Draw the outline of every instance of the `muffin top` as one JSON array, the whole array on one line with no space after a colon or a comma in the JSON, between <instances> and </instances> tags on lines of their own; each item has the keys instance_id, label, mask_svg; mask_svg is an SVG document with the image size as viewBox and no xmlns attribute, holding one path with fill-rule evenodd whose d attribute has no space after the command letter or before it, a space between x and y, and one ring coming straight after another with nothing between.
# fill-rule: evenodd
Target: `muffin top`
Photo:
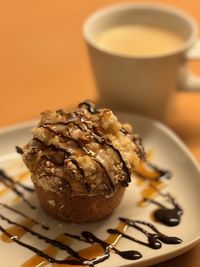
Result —
<instances>
[{"instance_id":1,"label":"muffin top","mask_svg":"<svg viewBox=\"0 0 200 267\"><path fill-rule=\"evenodd\" d=\"M124 187L128 186L135 168L138 164L145 156L140 137L134 134L132 128L129 124L121 124L111 110L107 109L96 109L93 103L86 101L79 104L78 108L71 112L60 109L55 111L47 111L41 114L41 119L37 126L32 130L33 134L33 138L24 148L21 152L24 161L31 173L33 181L39 183L46 190L52 191L57 190L58 185L62 187L64 185L71 195L90 195L103 194L109 197L120 187ZM48 177L50 182L48 184Z\"/></svg>"}]
</instances>

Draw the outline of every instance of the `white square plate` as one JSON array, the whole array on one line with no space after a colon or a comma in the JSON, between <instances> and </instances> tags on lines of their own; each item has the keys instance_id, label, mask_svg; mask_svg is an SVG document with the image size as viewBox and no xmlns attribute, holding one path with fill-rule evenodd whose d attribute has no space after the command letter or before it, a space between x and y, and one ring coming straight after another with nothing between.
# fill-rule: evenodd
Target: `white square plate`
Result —
<instances>
[{"instance_id":1,"label":"white square plate","mask_svg":"<svg viewBox=\"0 0 200 267\"><path fill-rule=\"evenodd\" d=\"M141 259L133 261L125 260L112 252L109 259L97 265L105 267L136 266L146 266L160 262L176 256L186 251L198 243L200 239L200 184L199 165L185 146L175 134L165 126L158 122L131 114L125 114L119 113L119 116L122 121L131 123L134 126L134 130L142 136L146 150L153 149L154 155L152 161L159 166L172 171L173 176L165 190L175 196L184 209L184 213L182 219L181 224L175 227L169 227L153 222L161 232L171 236L178 236L184 241L178 245L163 245L161 249L155 250L140 245L123 238L120 239L116 246L120 250L139 250L143 256ZM54 239L59 233L68 232L75 234L79 234L84 230L91 231L97 236L103 239L108 235L105 229L117 227L118 217L124 217L152 222L151 213L155 208L152 204L142 208L136 206L136 202L141 198L140 193L141 188L139 188L134 180L128 188L120 205L110 217L100 222L80 225L70 224L57 221L48 216L40 207L35 211L32 210L23 203L13 205L18 209L40 221L50 226L51 230L47 231L36 225L32 229ZM25 171L25 168L21 161L20 156L15 153L15 145L22 146L26 144L31 135L30 130L34 123L30 122L0 130L0 168L4 169L9 175L16 176ZM5 243L0 240L0 267L15 267L20 266L26 261L34 255L34 253L14 243ZM29 234L25 234L21 240L40 249L48 248L48 245ZM22 218L14 213L1 208L1 213L13 220L21 222ZM0 202L7 203L11 203L15 197L13 193L9 193L0 197ZM27 196L33 204L38 204L36 195L32 194ZM127 229L128 233L137 237L142 237L132 229ZM71 245L75 250L81 248L77 241ZM7 223L1 220L0 224L5 227L9 227ZM31 184L30 178L24 182ZM0 191L4 186L0 184ZM59 256L66 257L65 253ZM51 266L51 264L46 265Z\"/></svg>"}]
</instances>

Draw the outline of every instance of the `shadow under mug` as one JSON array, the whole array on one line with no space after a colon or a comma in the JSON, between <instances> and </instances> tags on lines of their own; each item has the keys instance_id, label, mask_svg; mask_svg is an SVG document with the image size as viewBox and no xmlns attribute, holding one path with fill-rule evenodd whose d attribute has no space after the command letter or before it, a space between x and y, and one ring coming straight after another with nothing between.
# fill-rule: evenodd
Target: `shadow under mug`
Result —
<instances>
[{"instance_id":1,"label":"shadow under mug","mask_svg":"<svg viewBox=\"0 0 200 267\"><path fill-rule=\"evenodd\" d=\"M123 4L108 7L98 11L90 16L86 21L83 28L83 32L88 48L91 63L98 91L99 91L101 104L117 110L127 110L143 114L158 119L163 120L171 97L176 88L187 90L196 90L200 89L200 79L196 76L187 72L185 64L188 59L200 59L200 43L197 38L198 32L198 28L196 22L189 16L183 12L167 6L155 4ZM126 55L114 52L101 47L97 42L97 36L107 28L119 25L135 24L136 23L158 25L172 30L183 37L183 43L177 48L170 52L157 55L138 56Z\"/></svg>"}]
</instances>

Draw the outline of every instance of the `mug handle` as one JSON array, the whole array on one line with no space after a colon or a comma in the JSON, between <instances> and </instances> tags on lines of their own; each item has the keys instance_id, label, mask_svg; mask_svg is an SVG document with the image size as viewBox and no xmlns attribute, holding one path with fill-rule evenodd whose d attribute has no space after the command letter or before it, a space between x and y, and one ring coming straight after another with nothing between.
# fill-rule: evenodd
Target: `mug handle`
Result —
<instances>
[{"instance_id":1,"label":"mug handle","mask_svg":"<svg viewBox=\"0 0 200 267\"><path fill-rule=\"evenodd\" d=\"M188 69L184 66L182 66L180 71L178 79L178 89L184 91L199 91L200 89L200 76L197 75L187 70ZM186 54L185 59L188 60L200 60L200 39L198 39L196 43L190 48Z\"/></svg>"}]
</instances>

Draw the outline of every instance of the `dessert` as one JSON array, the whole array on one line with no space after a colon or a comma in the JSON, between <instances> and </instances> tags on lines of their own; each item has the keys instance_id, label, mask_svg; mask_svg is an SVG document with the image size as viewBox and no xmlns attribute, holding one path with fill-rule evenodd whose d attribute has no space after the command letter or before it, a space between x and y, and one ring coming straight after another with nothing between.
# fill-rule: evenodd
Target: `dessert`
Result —
<instances>
[{"instance_id":1,"label":"dessert","mask_svg":"<svg viewBox=\"0 0 200 267\"><path fill-rule=\"evenodd\" d=\"M47 212L53 216L66 221L80 223L100 220L108 216L119 204L123 196L125 189L131 181L131 176L134 172L135 168L144 157L144 151L139 137L133 133L132 127L128 124L121 124L111 110L107 109L96 109L92 102L87 101L80 104L77 109L72 112L66 112L65 110L49 111L44 112L39 123L33 130L33 138L22 150L22 157L31 174L35 189L41 204Z\"/></svg>"}]
</instances>

